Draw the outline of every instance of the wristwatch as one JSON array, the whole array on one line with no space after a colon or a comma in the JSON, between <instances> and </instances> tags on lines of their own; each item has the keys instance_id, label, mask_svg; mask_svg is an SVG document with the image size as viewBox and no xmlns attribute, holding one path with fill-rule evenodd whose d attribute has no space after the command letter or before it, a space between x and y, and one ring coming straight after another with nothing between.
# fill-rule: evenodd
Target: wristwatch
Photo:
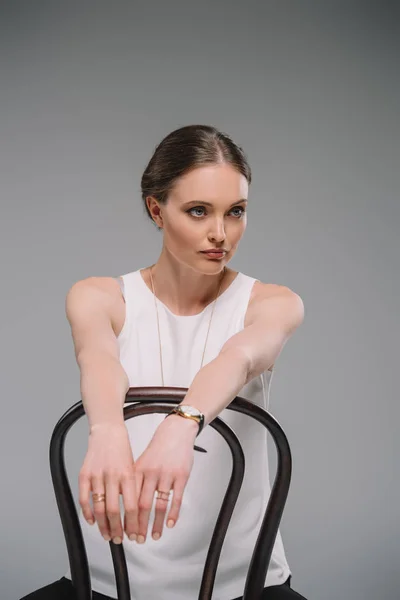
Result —
<instances>
[{"instance_id":1,"label":"wristwatch","mask_svg":"<svg viewBox=\"0 0 400 600\"><path fill-rule=\"evenodd\" d=\"M167 416L174 414L176 414L184 418L195 420L199 424L199 429L197 435L199 435L202 430L204 426L204 414L199 411L198 409L188 405L184 405L178 404Z\"/></svg>"}]
</instances>

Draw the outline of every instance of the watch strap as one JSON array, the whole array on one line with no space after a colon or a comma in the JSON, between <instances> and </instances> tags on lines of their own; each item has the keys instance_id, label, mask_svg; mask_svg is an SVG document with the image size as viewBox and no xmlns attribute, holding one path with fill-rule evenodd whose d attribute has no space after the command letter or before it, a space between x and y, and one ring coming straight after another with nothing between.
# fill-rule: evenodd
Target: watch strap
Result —
<instances>
[{"instance_id":1,"label":"watch strap","mask_svg":"<svg viewBox=\"0 0 400 600\"><path fill-rule=\"evenodd\" d=\"M177 414L183 418L194 420L198 425L198 431L196 435L196 437L200 434L204 426L204 420L205 422L204 416L201 412L199 416L192 416L183 414L179 409L179 405L172 409L170 413L167 414L166 418L169 416L173 414Z\"/></svg>"}]
</instances>

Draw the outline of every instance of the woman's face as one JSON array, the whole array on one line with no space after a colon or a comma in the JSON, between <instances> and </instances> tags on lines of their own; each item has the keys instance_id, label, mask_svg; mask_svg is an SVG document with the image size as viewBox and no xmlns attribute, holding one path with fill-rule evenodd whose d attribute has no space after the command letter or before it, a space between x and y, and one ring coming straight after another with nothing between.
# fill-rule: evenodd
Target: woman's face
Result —
<instances>
[{"instance_id":1,"label":"woman's face","mask_svg":"<svg viewBox=\"0 0 400 600\"><path fill-rule=\"evenodd\" d=\"M149 207L158 225L164 229L164 247L176 260L204 273L217 273L233 257L246 227L247 216L246 211L248 192L248 183L246 178L229 164L217 164L196 168L179 179L171 192L166 205L159 205L152 199ZM225 251L222 258L211 257L203 252L210 249L217 249Z\"/></svg>"}]
</instances>

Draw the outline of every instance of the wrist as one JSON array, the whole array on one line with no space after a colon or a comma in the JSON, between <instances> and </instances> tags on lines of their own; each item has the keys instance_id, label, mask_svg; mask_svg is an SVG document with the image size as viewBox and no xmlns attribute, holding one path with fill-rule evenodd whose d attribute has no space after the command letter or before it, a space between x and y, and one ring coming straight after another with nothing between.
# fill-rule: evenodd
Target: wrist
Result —
<instances>
[{"instance_id":1,"label":"wrist","mask_svg":"<svg viewBox=\"0 0 400 600\"><path fill-rule=\"evenodd\" d=\"M183 436L187 436L195 440L199 430L199 424L193 419L185 418L177 414L170 414L163 422L162 424L169 428L174 435Z\"/></svg>"},{"instance_id":2,"label":"wrist","mask_svg":"<svg viewBox=\"0 0 400 600\"><path fill-rule=\"evenodd\" d=\"M126 429L126 424L124 420L110 421L104 421L92 423L90 424L89 429L90 433L94 433L104 431L116 430L121 429Z\"/></svg>"}]
</instances>

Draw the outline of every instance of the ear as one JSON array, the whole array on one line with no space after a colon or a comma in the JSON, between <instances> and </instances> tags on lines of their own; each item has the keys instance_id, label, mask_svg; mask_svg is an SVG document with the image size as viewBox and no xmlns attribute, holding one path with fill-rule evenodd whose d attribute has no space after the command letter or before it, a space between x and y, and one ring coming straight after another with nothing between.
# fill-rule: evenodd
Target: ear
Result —
<instances>
[{"instance_id":1,"label":"ear","mask_svg":"<svg viewBox=\"0 0 400 600\"><path fill-rule=\"evenodd\" d=\"M161 204L157 200L157 199L152 196L148 196L146 199L146 203L151 216L153 220L159 228L163 228L163 221L161 212L162 208Z\"/></svg>"}]
</instances>

